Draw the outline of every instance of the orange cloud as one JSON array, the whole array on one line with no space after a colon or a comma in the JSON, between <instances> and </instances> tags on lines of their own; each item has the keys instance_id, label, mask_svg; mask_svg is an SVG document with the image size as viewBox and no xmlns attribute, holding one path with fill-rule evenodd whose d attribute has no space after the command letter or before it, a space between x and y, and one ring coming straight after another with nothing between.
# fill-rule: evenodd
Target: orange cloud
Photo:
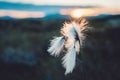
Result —
<instances>
[{"instance_id":1,"label":"orange cloud","mask_svg":"<svg viewBox=\"0 0 120 80\"><path fill-rule=\"evenodd\" d=\"M72 17L79 16L95 16L101 14L120 14L120 9L118 8L106 8L100 7L102 8L79 8L65 9L61 9L59 13L62 15L71 15Z\"/></svg>"},{"instance_id":2,"label":"orange cloud","mask_svg":"<svg viewBox=\"0 0 120 80\"><path fill-rule=\"evenodd\" d=\"M0 10L0 16L8 16L16 18L32 18L30 17L35 18L41 18L45 16L45 13L43 12L36 12L24 11L10 10Z\"/></svg>"}]
</instances>

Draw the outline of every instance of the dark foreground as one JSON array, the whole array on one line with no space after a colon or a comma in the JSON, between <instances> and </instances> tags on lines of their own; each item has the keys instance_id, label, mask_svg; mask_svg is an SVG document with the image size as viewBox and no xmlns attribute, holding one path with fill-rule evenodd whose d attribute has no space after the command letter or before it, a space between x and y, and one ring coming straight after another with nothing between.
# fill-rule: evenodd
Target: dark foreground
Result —
<instances>
[{"instance_id":1,"label":"dark foreground","mask_svg":"<svg viewBox=\"0 0 120 80\"><path fill-rule=\"evenodd\" d=\"M72 73L66 76L64 76L64 71L65 71L61 64L61 59L50 56L46 51L48 47L49 43L49 40L53 38L51 37L59 35L59 30L65 20L64 19L52 20L4 20L0 20L0 80L120 80L120 28L120 23L117 22L120 21L120 18L110 18L108 19L94 19L88 20L91 28L85 31L86 37L85 43L79 56L78 57L76 67Z\"/></svg>"}]
</instances>

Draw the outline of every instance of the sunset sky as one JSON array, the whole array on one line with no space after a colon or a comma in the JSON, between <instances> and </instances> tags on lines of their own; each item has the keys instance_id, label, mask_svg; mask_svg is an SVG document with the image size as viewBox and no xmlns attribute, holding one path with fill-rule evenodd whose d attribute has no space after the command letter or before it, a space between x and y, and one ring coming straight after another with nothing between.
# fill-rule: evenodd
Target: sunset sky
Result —
<instances>
[{"instance_id":1,"label":"sunset sky","mask_svg":"<svg viewBox=\"0 0 120 80\"><path fill-rule=\"evenodd\" d=\"M8 16L16 18L27 18L31 17L36 18L40 17L42 18L49 14L54 14L59 13L63 15L66 14L74 16L90 16L102 14L120 14L120 0L98 0L100 1L96 0L0 0L0 3L5 2L12 3L14 4L10 5L8 7L8 4L4 5L1 4L0 7L0 17L4 16ZM68 9L66 8L67 9L56 8L52 9L54 8L49 8L49 7L44 9L44 8L45 7L41 8L41 5L52 5L69 6L84 6L87 8L80 8L76 10L75 8L75 10L71 8L72 9ZM21 6L17 5L20 3L20 5L22 4L26 5L26 6ZM32 4L31 6L27 7L28 6L25 4ZM39 8L34 7L36 6L39 6ZM15 4L17 4L15 7L14 3ZM91 7L88 6L93 6L93 8Z\"/></svg>"},{"instance_id":2,"label":"sunset sky","mask_svg":"<svg viewBox=\"0 0 120 80\"><path fill-rule=\"evenodd\" d=\"M109 7L120 7L120 0L0 0L1 1L15 2L26 3L34 4L41 5L97 5Z\"/></svg>"}]
</instances>

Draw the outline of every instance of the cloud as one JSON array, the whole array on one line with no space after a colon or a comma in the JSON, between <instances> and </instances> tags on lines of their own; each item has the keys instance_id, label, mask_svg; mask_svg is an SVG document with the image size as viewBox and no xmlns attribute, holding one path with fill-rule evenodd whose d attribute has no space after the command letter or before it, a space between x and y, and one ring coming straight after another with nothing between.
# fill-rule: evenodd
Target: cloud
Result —
<instances>
[{"instance_id":1,"label":"cloud","mask_svg":"<svg viewBox=\"0 0 120 80\"><path fill-rule=\"evenodd\" d=\"M10 10L0 10L0 14L1 18L3 16L8 16L16 18L41 18L45 16L45 13L43 12L34 12L24 11Z\"/></svg>"},{"instance_id":2,"label":"cloud","mask_svg":"<svg viewBox=\"0 0 120 80\"><path fill-rule=\"evenodd\" d=\"M115 6L120 6L119 4L120 2L120 0L114 0L116 1L112 0L99 0L101 1L95 0L90 1L92 0L0 0L1 1L15 2L24 3L28 3L32 4L41 5L41 4L44 5L48 4L46 5L98 5L109 6L113 6L111 7Z\"/></svg>"},{"instance_id":3,"label":"cloud","mask_svg":"<svg viewBox=\"0 0 120 80\"><path fill-rule=\"evenodd\" d=\"M29 11L15 10L2 10L4 9L0 10L0 17L7 16L13 17L16 18L42 18L46 16L47 14L48 16L48 13L41 11ZM81 15L88 16L94 16L92 15L96 16L94 15L105 14L120 14L120 10L117 8L78 8L79 11L81 11ZM74 11L74 9L62 9L58 12L63 15L64 15L68 14L66 15L71 15L71 11Z\"/></svg>"}]
</instances>

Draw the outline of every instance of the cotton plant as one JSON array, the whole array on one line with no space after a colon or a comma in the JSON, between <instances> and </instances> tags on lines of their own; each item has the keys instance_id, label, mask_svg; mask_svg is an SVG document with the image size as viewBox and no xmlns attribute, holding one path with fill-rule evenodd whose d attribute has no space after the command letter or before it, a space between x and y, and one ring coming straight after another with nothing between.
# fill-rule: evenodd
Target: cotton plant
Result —
<instances>
[{"instance_id":1,"label":"cotton plant","mask_svg":"<svg viewBox=\"0 0 120 80\"><path fill-rule=\"evenodd\" d=\"M66 21L60 31L61 35L60 37L54 37L54 38L52 41L51 39L50 46L47 51L51 54L50 55L57 57L61 55L60 54L64 51L65 51L65 53L62 59L62 64L65 69L66 69L65 74L66 76L68 73L72 73L73 70L75 66L76 62L76 55L80 53L80 48L81 48L85 37L83 33L83 32L87 26L86 25L87 23L85 19L82 18L78 21L72 21L67 23Z\"/></svg>"}]
</instances>

